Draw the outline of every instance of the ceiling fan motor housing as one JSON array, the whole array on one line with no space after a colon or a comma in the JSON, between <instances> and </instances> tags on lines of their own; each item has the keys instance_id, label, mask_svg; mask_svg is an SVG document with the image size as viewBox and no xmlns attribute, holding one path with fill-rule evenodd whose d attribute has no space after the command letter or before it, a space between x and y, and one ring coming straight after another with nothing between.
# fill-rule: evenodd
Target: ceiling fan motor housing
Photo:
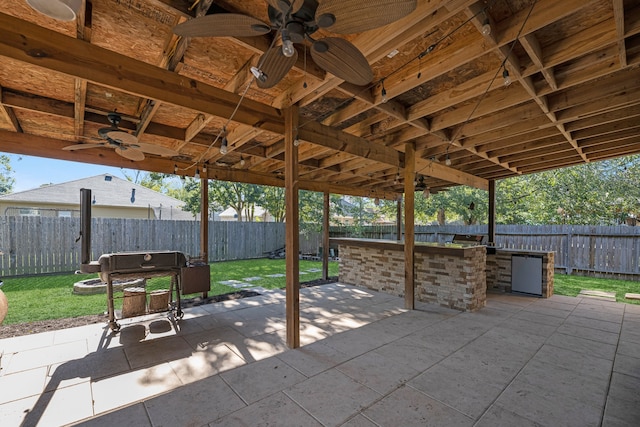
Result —
<instances>
[{"instance_id":1,"label":"ceiling fan motor housing","mask_svg":"<svg viewBox=\"0 0 640 427\"><path fill-rule=\"evenodd\" d=\"M117 127L119 124L121 120L121 116L115 112L111 112L107 116L110 123L115 127Z\"/></svg>"}]
</instances>

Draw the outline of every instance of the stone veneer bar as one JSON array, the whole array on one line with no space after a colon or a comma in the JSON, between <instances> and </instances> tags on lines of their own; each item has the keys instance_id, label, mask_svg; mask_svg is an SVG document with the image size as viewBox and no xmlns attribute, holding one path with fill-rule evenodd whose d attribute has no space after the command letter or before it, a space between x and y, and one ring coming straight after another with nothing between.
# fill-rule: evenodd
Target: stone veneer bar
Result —
<instances>
[{"instance_id":1,"label":"stone veneer bar","mask_svg":"<svg viewBox=\"0 0 640 427\"><path fill-rule=\"evenodd\" d=\"M414 252L415 260L415 294L416 300L465 311L474 311L486 306L486 250L484 246L469 246L454 244L416 243ZM342 238L331 241L339 245L340 261L339 281L343 283L355 285L400 296L404 296L404 242L379 240Z\"/></svg>"},{"instance_id":2,"label":"stone veneer bar","mask_svg":"<svg viewBox=\"0 0 640 427\"><path fill-rule=\"evenodd\" d=\"M511 293L511 255L542 255L542 297L549 298L553 293L554 253L550 252L497 249L495 253L487 255L486 247L481 245L444 244L432 243L416 243L414 251L415 281L415 294L416 300L465 311L475 311L485 306L487 289ZM400 241L342 238L334 238L331 242L339 245L340 261L339 279L342 283L354 285L399 296L404 296L405 279L404 270L404 243Z\"/></svg>"}]
</instances>

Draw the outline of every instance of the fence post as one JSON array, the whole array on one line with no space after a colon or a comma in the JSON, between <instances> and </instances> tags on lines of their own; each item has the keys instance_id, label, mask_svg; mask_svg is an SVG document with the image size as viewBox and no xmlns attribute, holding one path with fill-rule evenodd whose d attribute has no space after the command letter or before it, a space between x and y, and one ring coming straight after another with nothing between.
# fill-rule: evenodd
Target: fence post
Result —
<instances>
[{"instance_id":1,"label":"fence post","mask_svg":"<svg viewBox=\"0 0 640 427\"><path fill-rule=\"evenodd\" d=\"M566 234L566 243L565 254L564 258L566 274L571 276L573 270L572 265L573 260L572 259L570 250L572 246L571 244L572 236L572 229L570 225L569 228Z\"/></svg>"}]
</instances>

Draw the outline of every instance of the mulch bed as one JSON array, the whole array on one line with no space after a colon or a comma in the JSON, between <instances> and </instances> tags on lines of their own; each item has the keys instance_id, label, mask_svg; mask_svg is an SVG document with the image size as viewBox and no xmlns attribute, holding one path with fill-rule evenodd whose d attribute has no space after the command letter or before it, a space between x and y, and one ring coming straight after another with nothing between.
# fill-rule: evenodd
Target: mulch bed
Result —
<instances>
[{"instance_id":1,"label":"mulch bed","mask_svg":"<svg viewBox=\"0 0 640 427\"><path fill-rule=\"evenodd\" d=\"M105 323L109 320L106 314L97 314L72 318L54 319L31 322L6 325L0 325L0 339L39 333L99 323ZM259 293L248 290L241 290L236 292L208 297L204 299L200 297L182 300L180 305L184 308L219 302L228 300L232 300L261 295ZM327 280L320 279L312 281L301 283L299 287L303 288L333 283L337 282L337 277L331 277Z\"/></svg>"}]
</instances>

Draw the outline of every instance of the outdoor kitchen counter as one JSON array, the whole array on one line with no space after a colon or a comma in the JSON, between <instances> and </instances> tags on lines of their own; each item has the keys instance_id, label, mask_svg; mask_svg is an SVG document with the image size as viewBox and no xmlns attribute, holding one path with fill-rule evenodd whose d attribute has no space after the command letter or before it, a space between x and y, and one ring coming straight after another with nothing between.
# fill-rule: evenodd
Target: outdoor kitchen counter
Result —
<instances>
[{"instance_id":1,"label":"outdoor kitchen counter","mask_svg":"<svg viewBox=\"0 0 640 427\"><path fill-rule=\"evenodd\" d=\"M486 246L480 245L426 243L416 243L414 251L415 285L415 296L418 301L432 303L464 311L474 311L486 306ZM405 278L404 269L404 243L399 241L345 238L333 238L330 243L338 245L340 262L339 277L340 282L359 286L400 296L404 295Z\"/></svg>"}]
</instances>

